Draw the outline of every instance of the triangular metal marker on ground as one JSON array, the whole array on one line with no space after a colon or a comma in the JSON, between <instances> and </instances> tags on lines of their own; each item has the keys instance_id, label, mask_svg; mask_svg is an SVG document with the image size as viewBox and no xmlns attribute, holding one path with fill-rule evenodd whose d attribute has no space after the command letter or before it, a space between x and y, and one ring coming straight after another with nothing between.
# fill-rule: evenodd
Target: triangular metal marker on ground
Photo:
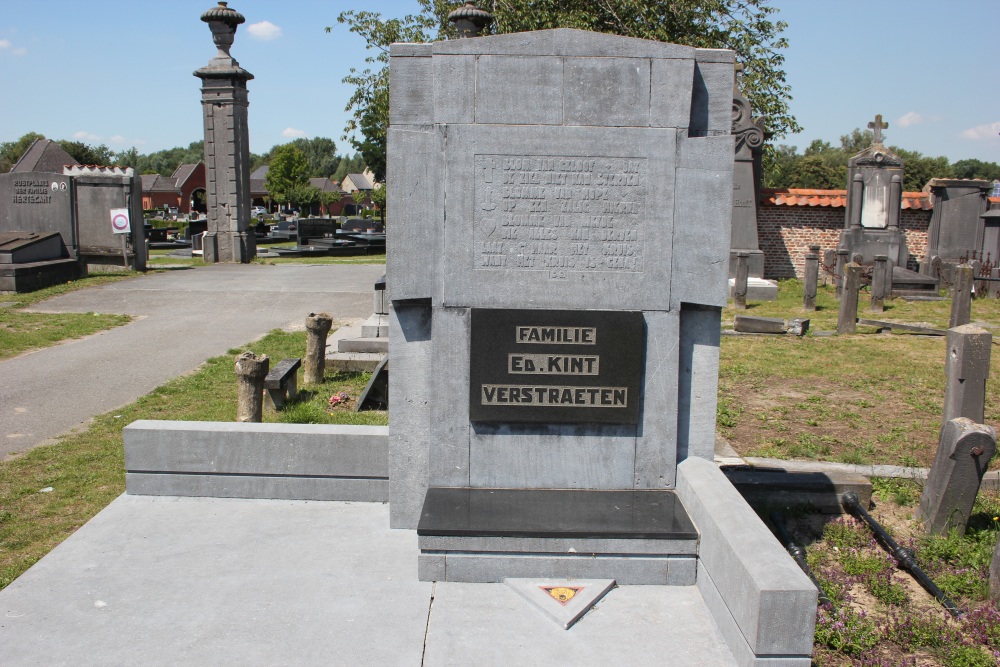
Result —
<instances>
[{"instance_id":1,"label":"triangular metal marker on ground","mask_svg":"<svg viewBox=\"0 0 1000 667\"><path fill-rule=\"evenodd\" d=\"M602 597L616 585L615 579L590 580L586 579L528 579L506 578L503 582L544 614L556 622L564 629L568 629L593 607Z\"/></svg>"}]
</instances>

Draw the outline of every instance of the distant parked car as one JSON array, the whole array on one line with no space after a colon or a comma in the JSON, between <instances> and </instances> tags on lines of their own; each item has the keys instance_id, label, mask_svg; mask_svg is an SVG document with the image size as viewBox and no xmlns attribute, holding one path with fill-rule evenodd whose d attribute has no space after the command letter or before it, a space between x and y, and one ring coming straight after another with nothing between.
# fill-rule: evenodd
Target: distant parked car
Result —
<instances>
[{"instance_id":1,"label":"distant parked car","mask_svg":"<svg viewBox=\"0 0 1000 667\"><path fill-rule=\"evenodd\" d=\"M262 206L255 206L251 208L251 217L255 218L267 214L266 208Z\"/></svg>"}]
</instances>

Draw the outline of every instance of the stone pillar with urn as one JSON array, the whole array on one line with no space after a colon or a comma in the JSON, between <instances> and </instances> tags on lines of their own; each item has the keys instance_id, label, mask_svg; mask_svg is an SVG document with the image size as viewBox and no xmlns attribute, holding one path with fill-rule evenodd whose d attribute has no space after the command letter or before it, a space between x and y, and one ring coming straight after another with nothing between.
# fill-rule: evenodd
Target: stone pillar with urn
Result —
<instances>
[{"instance_id":1,"label":"stone pillar with urn","mask_svg":"<svg viewBox=\"0 0 1000 667\"><path fill-rule=\"evenodd\" d=\"M220 262L248 263L256 256L256 239L250 228L250 188L247 81L254 77L229 54L238 25L246 21L243 16L220 1L218 5L202 14L201 20L209 24L218 51L206 66L193 73L202 80L202 97L207 196L208 225L204 240L204 260L211 263Z\"/></svg>"}]
</instances>

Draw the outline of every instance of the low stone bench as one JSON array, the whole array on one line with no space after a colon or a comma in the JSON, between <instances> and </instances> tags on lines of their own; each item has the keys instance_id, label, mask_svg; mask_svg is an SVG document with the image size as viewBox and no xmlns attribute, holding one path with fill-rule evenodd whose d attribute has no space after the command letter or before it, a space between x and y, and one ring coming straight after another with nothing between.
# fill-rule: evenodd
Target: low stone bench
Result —
<instances>
[{"instance_id":1,"label":"low stone bench","mask_svg":"<svg viewBox=\"0 0 1000 667\"><path fill-rule=\"evenodd\" d=\"M295 398L297 394L297 371L301 364L300 358L291 358L280 361L265 377L265 386L268 405L276 410L285 406L286 402Z\"/></svg>"}]
</instances>

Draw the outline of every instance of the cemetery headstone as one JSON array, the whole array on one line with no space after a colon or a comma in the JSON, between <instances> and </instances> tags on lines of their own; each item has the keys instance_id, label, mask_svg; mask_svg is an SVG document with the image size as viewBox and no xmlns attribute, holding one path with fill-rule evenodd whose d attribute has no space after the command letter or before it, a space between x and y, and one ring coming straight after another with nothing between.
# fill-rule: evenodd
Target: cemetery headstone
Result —
<instances>
[{"instance_id":1,"label":"cemetery headstone","mask_svg":"<svg viewBox=\"0 0 1000 667\"><path fill-rule=\"evenodd\" d=\"M850 251L845 248L838 248L836 252L836 265L835 270L836 292L836 297L839 301L842 298L843 288L845 280L845 273L846 267L849 262Z\"/></svg>"},{"instance_id":2,"label":"cemetery headstone","mask_svg":"<svg viewBox=\"0 0 1000 667\"><path fill-rule=\"evenodd\" d=\"M942 423L961 417L969 418L976 423L983 423L985 414L986 382L989 375L992 340L992 335L983 328L968 323L948 330L947 337L947 352L945 364L946 384Z\"/></svg>"},{"instance_id":3,"label":"cemetery headstone","mask_svg":"<svg viewBox=\"0 0 1000 667\"><path fill-rule=\"evenodd\" d=\"M839 247L846 249L853 255L857 253L862 254L862 263L870 263L876 254L885 254L894 266L907 267L908 253L905 236L899 227L902 202L903 160L882 144L882 130L889 128L880 114L867 126L873 130L874 138L872 144L849 160L845 226L840 239Z\"/></svg>"},{"instance_id":4,"label":"cemetery headstone","mask_svg":"<svg viewBox=\"0 0 1000 667\"><path fill-rule=\"evenodd\" d=\"M819 270L819 263L818 246L810 246L810 252L805 255L805 267L803 299L803 309L807 311L816 311L816 299L818 286Z\"/></svg>"},{"instance_id":5,"label":"cemetery headstone","mask_svg":"<svg viewBox=\"0 0 1000 667\"><path fill-rule=\"evenodd\" d=\"M987 211L989 194L993 185L987 180L935 179L928 181L933 207L927 238L926 260L921 267L921 272L932 275L929 261L935 257L946 263L957 263L964 258L968 258L984 249L984 222L981 216Z\"/></svg>"},{"instance_id":6,"label":"cemetery headstone","mask_svg":"<svg viewBox=\"0 0 1000 667\"><path fill-rule=\"evenodd\" d=\"M887 296L888 288L891 281L891 266L886 255L879 254L874 256L874 265L872 277L870 311L879 313L884 312L884 301Z\"/></svg>"},{"instance_id":7,"label":"cemetery headstone","mask_svg":"<svg viewBox=\"0 0 1000 667\"><path fill-rule=\"evenodd\" d=\"M952 287L951 294L952 298L949 325L949 329L971 322L971 307L974 270L967 263L953 268L951 272Z\"/></svg>"},{"instance_id":8,"label":"cemetery headstone","mask_svg":"<svg viewBox=\"0 0 1000 667\"><path fill-rule=\"evenodd\" d=\"M194 73L202 82L202 99L207 197L208 228L203 238L203 252L205 262L250 262L256 254L256 237L250 230L250 156L248 126L248 105L247 82L254 77L229 54L238 25L245 22L244 16L227 6L227 2L220 3L202 14L201 19L209 25L218 52L207 65Z\"/></svg>"},{"instance_id":9,"label":"cemetery headstone","mask_svg":"<svg viewBox=\"0 0 1000 667\"><path fill-rule=\"evenodd\" d=\"M737 309L746 309L747 305L747 295L749 272L749 254L744 251L739 251L736 255L736 273L734 289L734 304Z\"/></svg>"},{"instance_id":10,"label":"cemetery headstone","mask_svg":"<svg viewBox=\"0 0 1000 667\"><path fill-rule=\"evenodd\" d=\"M992 427L976 423L964 416L946 422L942 430L937 453L922 494L917 515L929 533L943 535L956 528L964 532L983 478L989 463L996 451L996 432Z\"/></svg>"},{"instance_id":11,"label":"cemetery headstone","mask_svg":"<svg viewBox=\"0 0 1000 667\"><path fill-rule=\"evenodd\" d=\"M844 284L838 316L837 334L848 334L856 332L858 303L861 277L861 267L856 263L852 262L845 266Z\"/></svg>"}]
</instances>

